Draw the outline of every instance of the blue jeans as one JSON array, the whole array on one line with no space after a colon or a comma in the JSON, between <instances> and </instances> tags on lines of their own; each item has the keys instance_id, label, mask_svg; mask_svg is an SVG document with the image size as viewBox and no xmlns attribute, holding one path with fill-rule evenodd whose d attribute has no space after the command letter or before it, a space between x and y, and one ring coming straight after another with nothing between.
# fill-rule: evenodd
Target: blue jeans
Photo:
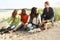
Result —
<instances>
[{"instance_id":1,"label":"blue jeans","mask_svg":"<svg viewBox=\"0 0 60 40\"><path fill-rule=\"evenodd\" d=\"M27 26L27 31L35 29L37 26L33 24L29 23Z\"/></svg>"},{"instance_id":2,"label":"blue jeans","mask_svg":"<svg viewBox=\"0 0 60 40\"><path fill-rule=\"evenodd\" d=\"M24 25L22 24L18 26L15 30L16 31L20 30L21 31L25 30L24 29Z\"/></svg>"},{"instance_id":3,"label":"blue jeans","mask_svg":"<svg viewBox=\"0 0 60 40\"><path fill-rule=\"evenodd\" d=\"M22 24L21 24L19 29L22 31L26 30L24 29L24 25Z\"/></svg>"},{"instance_id":4,"label":"blue jeans","mask_svg":"<svg viewBox=\"0 0 60 40\"><path fill-rule=\"evenodd\" d=\"M49 19L52 24L53 27L54 25L54 17L50 19Z\"/></svg>"},{"instance_id":5,"label":"blue jeans","mask_svg":"<svg viewBox=\"0 0 60 40\"><path fill-rule=\"evenodd\" d=\"M12 30L15 29L11 27L13 27L13 23L12 25L11 23L7 29L8 30Z\"/></svg>"}]
</instances>

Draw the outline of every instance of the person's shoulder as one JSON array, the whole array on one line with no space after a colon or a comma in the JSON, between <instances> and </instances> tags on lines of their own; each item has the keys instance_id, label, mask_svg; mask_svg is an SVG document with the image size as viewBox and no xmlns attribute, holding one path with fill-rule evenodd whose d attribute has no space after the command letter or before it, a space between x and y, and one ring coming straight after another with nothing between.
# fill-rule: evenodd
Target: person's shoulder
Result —
<instances>
[{"instance_id":1,"label":"person's shoulder","mask_svg":"<svg viewBox=\"0 0 60 40\"><path fill-rule=\"evenodd\" d=\"M48 8L52 9L54 8L50 7Z\"/></svg>"},{"instance_id":2,"label":"person's shoulder","mask_svg":"<svg viewBox=\"0 0 60 40\"><path fill-rule=\"evenodd\" d=\"M16 14L16 18L21 18L21 16L17 15Z\"/></svg>"},{"instance_id":3,"label":"person's shoulder","mask_svg":"<svg viewBox=\"0 0 60 40\"><path fill-rule=\"evenodd\" d=\"M45 7L44 9L46 9Z\"/></svg>"},{"instance_id":4,"label":"person's shoulder","mask_svg":"<svg viewBox=\"0 0 60 40\"><path fill-rule=\"evenodd\" d=\"M46 10L46 8L42 9L45 10Z\"/></svg>"},{"instance_id":5,"label":"person's shoulder","mask_svg":"<svg viewBox=\"0 0 60 40\"><path fill-rule=\"evenodd\" d=\"M26 15L27 16L29 16L27 12Z\"/></svg>"},{"instance_id":6,"label":"person's shoulder","mask_svg":"<svg viewBox=\"0 0 60 40\"><path fill-rule=\"evenodd\" d=\"M19 15L16 15L16 17L19 17Z\"/></svg>"}]
</instances>

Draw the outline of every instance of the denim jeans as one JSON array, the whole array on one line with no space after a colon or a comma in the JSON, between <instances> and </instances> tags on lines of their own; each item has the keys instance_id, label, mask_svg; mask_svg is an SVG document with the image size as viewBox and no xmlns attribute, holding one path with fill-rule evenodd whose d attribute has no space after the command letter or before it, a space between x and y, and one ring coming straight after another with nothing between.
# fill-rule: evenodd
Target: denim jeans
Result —
<instances>
[{"instance_id":1,"label":"denim jeans","mask_svg":"<svg viewBox=\"0 0 60 40\"><path fill-rule=\"evenodd\" d=\"M27 31L35 29L37 26L30 23L27 25Z\"/></svg>"},{"instance_id":2,"label":"denim jeans","mask_svg":"<svg viewBox=\"0 0 60 40\"><path fill-rule=\"evenodd\" d=\"M23 25L21 21L14 29L16 31L21 29L24 25Z\"/></svg>"},{"instance_id":3,"label":"denim jeans","mask_svg":"<svg viewBox=\"0 0 60 40\"><path fill-rule=\"evenodd\" d=\"M50 19L50 20L52 24L53 27L54 25L54 17Z\"/></svg>"},{"instance_id":4,"label":"denim jeans","mask_svg":"<svg viewBox=\"0 0 60 40\"><path fill-rule=\"evenodd\" d=\"M12 30L16 27L12 24L10 24L7 29L8 30Z\"/></svg>"}]
</instances>

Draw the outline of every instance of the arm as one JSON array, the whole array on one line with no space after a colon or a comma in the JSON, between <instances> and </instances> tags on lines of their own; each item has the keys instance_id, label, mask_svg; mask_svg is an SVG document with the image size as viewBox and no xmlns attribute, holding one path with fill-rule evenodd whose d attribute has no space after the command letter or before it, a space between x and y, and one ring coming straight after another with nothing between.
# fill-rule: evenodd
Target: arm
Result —
<instances>
[{"instance_id":1,"label":"arm","mask_svg":"<svg viewBox=\"0 0 60 40\"><path fill-rule=\"evenodd\" d=\"M28 16L28 19L26 25L28 24L30 20L30 16Z\"/></svg>"},{"instance_id":2,"label":"arm","mask_svg":"<svg viewBox=\"0 0 60 40\"><path fill-rule=\"evenodd\" d=\"M16 21L18 22L14 23L17 25L15 26L20 25L21 19L21 18L18 14L16 17Z\"/></svg>"},{"instance_id":3,"label":"arm","mask_svg":"<svg viewBox=\"0 0 60 40\"><path fill-rule=\"evenodd\" d=\"M53 8L50 7L49 9L49 13L47 15L49 16L49 20L50 19L54 17L54 13Z\"/></svg>"},{"instance_id":4,"label":"arm","mask_svg":"<svg viewBox=\"0 0 60 40\"><path fill-rule=\"evenodd\" d=\"M29 15L27 22L28 24L30 20L30 16Z\"/></svg>"},{"instance_id":5,"label":"arm","mask_svg":"<svg viewBox=\"0 0 60 40\"><path fill-rule=\"evenodd\" d=\"M41 15L39 13L38 18L39 23L41 23Z\"/></svg>"},{"instance_id":6,"label":"arm","mask_svg":"<svg viewBox=\"0 0 60 40\"><path fill-rule=\"evenodd\" d=\"M45 15L45 7L42 14L43 18Z\"/></svg>"},{"instance_id":7,"label":"arm","mask_svg":"<svg viewBox=\"0 0 60 40\"><path fill-rule=\"evenodd\" d=\"M46 12L44 8L43 13L41 16L41 21L44 20L45 16L46 18Z\"/></svg>"},{"instance_id":8,"label":"arm","mask_svg":"<svg viewBox=\"0 0 60 40\"><path fill-rule=\"evenodd\" d=\"M51 9L51 14L53 18L54 16L54 12L52 7Z\"/></svg>"}]
</instances>

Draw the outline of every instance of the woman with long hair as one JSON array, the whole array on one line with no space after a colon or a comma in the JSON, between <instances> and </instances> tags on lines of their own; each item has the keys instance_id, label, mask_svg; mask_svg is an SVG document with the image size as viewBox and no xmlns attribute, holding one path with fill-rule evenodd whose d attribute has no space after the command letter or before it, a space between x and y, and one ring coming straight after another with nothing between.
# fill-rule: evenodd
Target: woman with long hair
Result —
<instances>
[{"instance_id":1,"label":"woman with long hair","mask_svg":"<svg viewBox=\"0 0 60 40\"><path fill-rule=\"evenodd\" d=\"M38 28L41 22L41 20L40 16L37 12L37 8L35 7L34 6L31 10L30 18L29 23L27 26L27 30L30 31L28 30L33 30L34 28Z\"/></svg>"},{"instance_id":2,"label":"woman with long hair","mask_svg":"<svg viewBox=\"0 0 60 40\"><path fill-rule=\"evenodd\" d=\"M18 15L21 17L21 21L18 25L14 30L14 31L21 30L21 31L25 31L26 27L26 26L28 23L28 16L25 9L22 9L20 14Z\"/></svg>"},{"instance_id":3,"label":"woman with long hair","mask_svg":"<svg viewBox=\"0 0 60 40\"><path fill-rule=\"evenodd\" d=\"M4 33L8 32L12 30L19 24L20 20L20 18L17 14L17 9L15 9L12 14L13 15L4 21L7 21L8 25L4 31Z\"/></svg>"}]
</instances>

